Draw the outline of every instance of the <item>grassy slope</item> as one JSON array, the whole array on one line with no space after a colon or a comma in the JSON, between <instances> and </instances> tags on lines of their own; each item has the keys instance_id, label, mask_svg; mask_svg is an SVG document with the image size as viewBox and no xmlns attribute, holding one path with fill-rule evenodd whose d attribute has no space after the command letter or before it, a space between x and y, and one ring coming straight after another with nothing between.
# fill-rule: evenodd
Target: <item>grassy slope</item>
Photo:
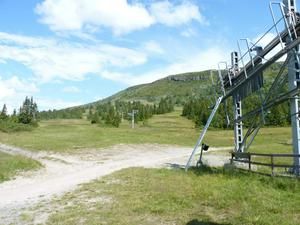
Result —
<instances>
[{"instance_id":1,"label":"grassy slope","mask_svg":"<svg viewBox=\"0 0 300 225\"><path fill-rule=\"evenodd\" d=\"M252 174L229 171L225 172L221 169L211 169L207 168L200 171L191 171L187 173L178 170L133 168L120 171L104 178L85 185L73 192L54 202L64 209L59 210L50 217L48 224L72 224L76 223L87 224L166 224L209 225L234 224L238 225L257 224L269 225L278 224L284 225L293 224L298 224L300 220L300 184L298 180L264 177Z\"/></svg>"},{"instance_id":2,"label":"grassy slope","mask_svg":"<svg viewBox=\"0 0 300 225\"><path fill-rule=\"evenodd\" d=\"M71 151L82 148L99 148L121 143L149 143L174 144L184 146L193 146L199 135L199 130L194 128L193 122L188 120L180 115L181 109L177 108L175 112L163 115L156 115L148 121L148 124L144 125L140 124L136 129L131 129L128 121L123 121L120 128L115 128L103 127L95 125L91 125L88 121L82 120L60 120L42 121L39 127L30 132L8 133L0 132L0 142L6 143L34 150ZM290 141L290 128L263 128L253 145L252 151L267 152L289 152L292 147L288 144ZM229 130L212 130L207 133L205 142L212 146L233 146L233 131Z\"/></svg>"},{"instance_id":3,"label":"grassy slope","mask_svg":"<svg viewBox=\"0 0 300 225\"><path fill-rule=\"evenodd\" d=\"M15 156L0 152L0 183L6 180L8 180L15 175L16 175L17 172L21 171L25 171L38 168L42 166L41 165L40 163L32 159L27 158L22 156Z\"/></svg>"},{"instance_id":4,"label":"grassy slope","mask_svg":"<svg viewBox=\"0 0 300 225\"><path fill-rule=\"evenodd\" d=\"M105 99L94 102L86 105L94 105L100 104L104 102L120 100L123 101L130 101L137 100L135 101L156 102L161 98L167 96L173 96L175 100L179 100L180 103L185 102L189 98L193 96L204 96L209 94L208 92L212 87L211 79L209 70L205 71L195 72L174 75L168 76L177 79L176 81L165 78L155 81L151 83L138 85L130 87L115 94ZM265 82L268 84L273 80L280 68L280 63L276 63L267 69L264 73ZM218 76L216 71L212 71L215 84L218 80ZM204 79L198 80L190 80L195 77L200 76Z\"/></svg>"},{"instance_id":5,"label":"grassy slope","mask_svg":"<svg viewBox=\"0 0 300 225\"><path fill-rule=\"evenodd\" d=\"M103 147L121 143L153 143L174 144L178 144L186 146L192 146L199 133L193 127L193 123L184 118L179 116L180 112L180 108L178 110L167 115L158 115L149 120L148 124L146 125L139 124L136 129L131 129L128 121L123 121L120 128L103 127L96 125L91 125L88 121L82 120L54 120L41 122L38 128L31 132L25 132L9 134L0 132L0 140L3 142L35 150L52 150L56 151L73 150L77 148L86 148Z\"/></svg>"},{"instance_id":6,"label":"grassy slope","mask_svg":"<svg viewBox=\"0 0 300 225\"><path fill-rule=\"evenodd\" d=\"M182 78L186 78L186 79L200 75L205 76L207 79L199 80L194 80L178 81L163 79L158 80L154 82L147 84L143 84L131 87L117 93L103 100L101 100L90 104L96 104L104 102L119 100L125 101L129 101L138 100L150 102L157 102L161 98L166 96L170 96L177 97L180 99L187 99L187 98L197 94L203 93L211 83L209 71L202 71L200 72L189 73L176 75L172 77Z\"/></svg>"}]
</instances>

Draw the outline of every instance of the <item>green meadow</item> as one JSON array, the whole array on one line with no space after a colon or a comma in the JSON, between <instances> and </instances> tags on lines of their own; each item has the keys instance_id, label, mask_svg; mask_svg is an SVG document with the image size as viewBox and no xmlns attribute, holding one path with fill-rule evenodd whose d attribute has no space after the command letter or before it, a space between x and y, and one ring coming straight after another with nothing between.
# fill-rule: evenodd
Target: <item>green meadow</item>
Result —
<instances>
[{"instance_id":1,"label":"green meadow","mask_svg":"<svg viewBox=\"0 0 300 225\"><path fill-rule=\"evenodd\" d=\"M193 147L200 133L200 129L196 129L193 122L181 116L181 108L177 108L174 112L161 115L155 115L145 123L140 123L136 125L135 129L131 129L129 121L123 121L119 128L110 127L103 125L92 125L88 120L55 120L41 121L38 128L36 128L32 131L25 132L9 133L0 132L0 138L1 142L20 147L36 151L45 150L60 152L73 152L87 148L102 148L121 143L126 144L135 144L152 143L176 145ZM288 127L279 128L262 128L254 143L250 151L257 152L291 152L291 129ZM233 130L222 130L210 129L204 141L211 146L216 147L233 146Z\"/></svg>"}]
</instances>

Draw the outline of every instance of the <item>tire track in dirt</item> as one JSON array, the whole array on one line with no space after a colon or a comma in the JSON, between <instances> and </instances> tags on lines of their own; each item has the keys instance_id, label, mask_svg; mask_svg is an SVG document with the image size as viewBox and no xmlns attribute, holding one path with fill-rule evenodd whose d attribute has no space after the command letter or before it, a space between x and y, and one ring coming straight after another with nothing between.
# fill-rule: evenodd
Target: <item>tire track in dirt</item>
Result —
<instances>
[{"instance_id":1,"label":"tire track in dirt","mask_svg":"<svg viewBox=\"0 0 300 225\"><path fill-rule=\"evenodd\" d=\"M37 203L37 202L50 199L54 196L60 195L68 191L75 189L78 185L109 174L122 169L132 167L158 167L170 165L184 165L191 152L191 148L187 148L175 146L151 144L135 145L128 145L120 144L104 149L85 149L78 153L74 154L62 154L47 152L34 152L2 144L0 144L0 151L6 152L12 154L18 154L30 157L41 162L45 166L42 169L21 174L14 179L0 184L0 219L9 223L16 217L20 216L22 209ZM228 156L219 156L207 154L205 158L209 163L215 166L222 165L228 160Z\"/></svg>"}]
</instances>

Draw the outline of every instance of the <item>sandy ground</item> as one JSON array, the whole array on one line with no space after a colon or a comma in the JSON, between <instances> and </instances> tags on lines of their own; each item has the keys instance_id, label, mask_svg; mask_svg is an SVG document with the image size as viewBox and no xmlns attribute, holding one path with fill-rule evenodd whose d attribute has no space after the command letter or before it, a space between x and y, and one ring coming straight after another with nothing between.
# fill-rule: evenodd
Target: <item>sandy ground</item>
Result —
<instances>
[{"instance_id":1,"label":"sandy ground","mask_svg":"<svg viewBox=\"0 0 300 225\"><path fill-rule=\"evenodd\" d=\"M37 171L33 171L20 174L14 179L0 184L0 224L18 223L18 218L27 208L46 200L50 200L54 196L58 196L74 189L80 184L88 182L92 180L119 170L130 167L160 167L164 166L175 167L184 166L192 150L191 148L187 148L175 146L151 144L139 145L125 145L121 144L104 149L83 149L80 153L72 154L63 154L44 152L33 152L5 145L0 143L0 151L6 152L12 154L18 154L27 156L39 161L45 166ZM228 161L230 155L210 154L204 155L204 161L211 166L221 166ZM210 149L217 151L223 149L214 149Z\"/></svg>"}]
</instances>

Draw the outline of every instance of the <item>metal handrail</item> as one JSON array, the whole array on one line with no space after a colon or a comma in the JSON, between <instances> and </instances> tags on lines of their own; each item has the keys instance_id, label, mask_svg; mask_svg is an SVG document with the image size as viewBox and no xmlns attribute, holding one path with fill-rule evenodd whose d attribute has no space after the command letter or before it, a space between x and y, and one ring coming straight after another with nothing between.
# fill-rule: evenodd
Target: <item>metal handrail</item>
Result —
<instances>
[{"instance_id":1,"label":"metal handrail","mask_svg":"<svg viewBox=\"0 0 300 225\"><path fill-rule=\"evenodd\" d=\"M275 2L271 2L270 1L269 6L270 9L273 22L275 26L275 29L278 37L279 37L282 49L283 48L284 48L282 39L278 30L277 25L275 25L276 24L275 21L276 21L275 16L272 5L276 4L280 4L280 5L283 3ZM283 13L282 19L284 18L284 14Z\"/></svg>"},{"instance_id":2,"label":"metal handrail","mask_svg":"<svg viewBox=\"0 0 300 225\"><path fill-rule=\"evenodd\" d=\"M284 17L281 17L278 21L265 32L255 43L250 43L253 45L250 48L250 50L258 44L271 30L281 22L281 19L282 21ZM240 57L238 60L239 63L243 57L244 58L248 53L248 51L246 52L242 55ZM281 37L279 34L280 38L281 40Z\"/></svg>"}]
</instances>

